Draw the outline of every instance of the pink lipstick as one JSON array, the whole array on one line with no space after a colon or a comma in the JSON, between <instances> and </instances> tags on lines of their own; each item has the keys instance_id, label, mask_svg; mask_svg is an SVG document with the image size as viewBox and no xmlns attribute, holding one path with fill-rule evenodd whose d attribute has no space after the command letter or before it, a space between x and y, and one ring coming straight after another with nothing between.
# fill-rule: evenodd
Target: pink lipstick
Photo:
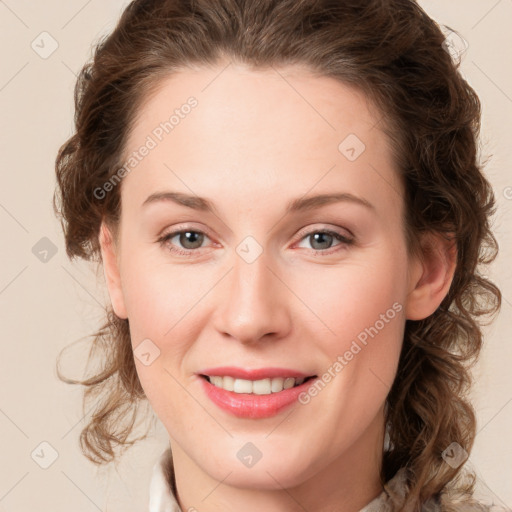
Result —
<instances>
[{"instance_id":1,"label":"pink lipstick","mask_svg":"<svg viewBox=\"0 0 512 512\"><path fill-rule=\"evenodd\" d=\"M247 369L232 367L218 367L201 370L198 374L201 380L203 389L208 398L219 407L237 417L255 419L272 417L296 402L299 395L307 389L316 379L316 375L309 375L299 371L282 368Z\"/></svg>"}]
</instances>

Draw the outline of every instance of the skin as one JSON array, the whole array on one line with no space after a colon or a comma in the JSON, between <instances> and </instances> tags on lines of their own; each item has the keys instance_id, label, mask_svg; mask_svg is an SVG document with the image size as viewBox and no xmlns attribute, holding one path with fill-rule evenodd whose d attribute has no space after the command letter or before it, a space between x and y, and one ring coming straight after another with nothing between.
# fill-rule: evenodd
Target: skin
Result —
<instances>
[{"instance_id":1,"label":"skin","mask_svg":"<svg viewBox=\"0 0 512 512\"><path fill-rule=\"evenodd\" d=\"M142 105L126 145L126 156L139 147L156 126L193 95L199 103L121 182L122 215L117 241L104 223L99 233L107 285L115 314L129 319L133 349L149 337L161 354L147 367L135 358L137 372L150 404L170 435L179 503L183 510L218 511L358 511L382 492L379 473L384 432L384 404L397 369L406 318L416 320L432 315L448 291L455 266L455 250L435 235L428 235L431 248L421 259L407 256L402 220L403 191L388 142L379 124L380 116L362 93L331 78L314 76L300 67L260 70L222 63L212 68L186 69L161 82L159 89ZM356 336L374 323L397 302L402 308L307 405L297 404L272 418L243 420L219 409L204 395L197 372L208 367L230 365L249 368L286 367L321 376L349 348ZM373 209L346 200L311 210L284 215L287 203L299 197L343 191L367 199ZM215 205L215 213L199 211L167 200L141 206L150 193L172 191L205 197ZM337 148L348 134L355 134L367 147L355 161L349 161ZM250 264L235 249L249 235L264 251ZM260 460L248 469L236 454L249 441L263 454ZM206 233L202 242L176 236L162 244L157 239L176 228ZM329 237L317 243L312 235L327 229L355 239L351 245ZM186 256L171 252L171 247L190 251Z\"/></svg>"}]
</instances>

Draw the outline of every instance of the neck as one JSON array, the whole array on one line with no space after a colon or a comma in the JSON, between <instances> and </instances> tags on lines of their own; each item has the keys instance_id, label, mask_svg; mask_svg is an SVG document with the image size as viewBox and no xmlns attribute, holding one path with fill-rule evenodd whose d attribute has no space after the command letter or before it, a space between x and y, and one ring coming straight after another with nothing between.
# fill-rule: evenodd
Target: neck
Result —
<instances>
[{"instance_id":1,"label":"neck","mask_svg":"<svg viewBox=\"0 0 512 512\"><path fill-rule=\"evenodd\" d=\"M255 482L260 481L261 475L254 479L252 485L241 485L233 479L233 471L227 468L221 472L226 474L220 479L212 478L204 469L187 455L174 440L171 440L175 481L177 489L177 501L183 511L220 512L233 512L243 510L247 512L255 512L263 510L270 512L323 512L335 510L342 512L358 512L382 492L380 472L384 434L384 422L382 410L374 421L350 447L326 464L325 457L320 457L316 464L316 468L308 468L307 472L295 478L291 477L284 484L273 476L280 469L263 471L268 482L262 486ZM312 439L311 446L303 448L323 447L321 439ZM249 471L255 471L256 466Z\"/></svg>"}]
</instances>

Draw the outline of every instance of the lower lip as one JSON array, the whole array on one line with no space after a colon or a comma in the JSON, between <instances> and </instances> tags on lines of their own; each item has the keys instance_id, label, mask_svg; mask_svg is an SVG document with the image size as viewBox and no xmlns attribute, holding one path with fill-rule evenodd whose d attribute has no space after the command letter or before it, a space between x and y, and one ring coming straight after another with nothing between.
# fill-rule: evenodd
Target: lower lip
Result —
<instances>
[{"instance_id":1,"label":"lower lip","mask_svg":"<svg viewBox=\"0 0 512 512\"><path fill-rule=\"evenodd\" d=\"M237 393L220 388L215 386L202 377L198 377L202 382L203 388L206 394L217 406L239 418L248 418L255 419L266 418L274 416L297 401L299 395L318 379L312 378L300 385L292 388L286 389L280 392L262 395L243 393Z\"/></svg>"}]
</instances>

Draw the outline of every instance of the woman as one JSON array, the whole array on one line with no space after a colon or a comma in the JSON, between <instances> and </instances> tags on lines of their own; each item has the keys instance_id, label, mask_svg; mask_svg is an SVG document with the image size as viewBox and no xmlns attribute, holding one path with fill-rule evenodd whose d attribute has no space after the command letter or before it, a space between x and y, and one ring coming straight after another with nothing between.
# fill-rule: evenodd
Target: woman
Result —
<instances>
[{"instance_id":1,"label":"woman","mask_svg":"<svg viewBox=\"0 0 512 512\"><path fill-rule=\"evenodd\" d=\"M62 147L57 158L56 212L62 217L68 255L101 261L111 301L106 322L94 338L93 351L102 350L102 371L81 382L87 387L86 398L104 396L80 438L85 456L100 464L115 459L114 449L135 442L129 439L140 401L147 399L169 434L170 446L154 469L150 511L220 510L323 511L487 510L472 498L473 483L462 470L475 438L475 413L466 396L470 382L469 366L477 358L483 338L477 317L499 311L501 296L498 288L481 274L481 267L495 258L498 247L489 225L495 198L476 158L480 113L478 97L457 71L439 27L412 0L263 0L135 1L126 8L114 32L98 45L93 62L83 68L76 87L76 133Z\"/></svg>"}]
</instances>

